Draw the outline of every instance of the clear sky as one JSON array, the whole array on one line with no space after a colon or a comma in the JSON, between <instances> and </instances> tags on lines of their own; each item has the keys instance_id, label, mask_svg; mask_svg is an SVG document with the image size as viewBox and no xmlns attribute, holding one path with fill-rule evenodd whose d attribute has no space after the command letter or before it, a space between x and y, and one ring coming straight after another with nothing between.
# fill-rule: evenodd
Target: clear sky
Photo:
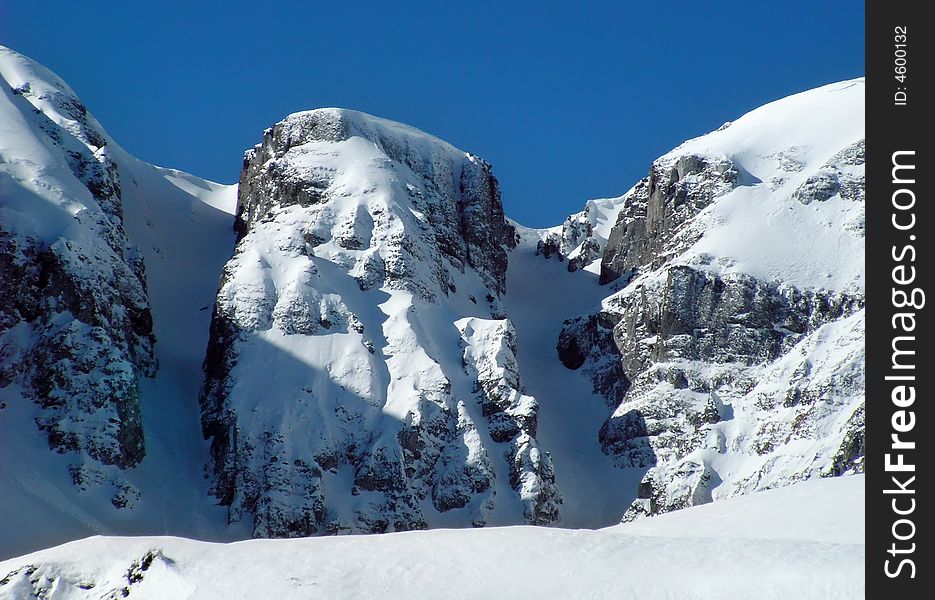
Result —
<instances>
[{"instance_id":1,"label":"clear sky","mask_svg":"<svg viewBox=\"0 0 935 600\"><path fill-rule=\"evenodd\" d=\"M687 138L705 133L763 103L819 85L864 75L864 3L842 0L612 2L352 1L252 2L239 1L21 2L0 0L0 42L37 60L65 78L116 140L140 158L221 182L237 181L243 150L259 142L262 130L294 111L329 106L352 108L417 126L491 162L501 182L507 214L526 225L556 225L590 198L618 196L645 174L652 160Z\"/></svg>"}]
</instances>

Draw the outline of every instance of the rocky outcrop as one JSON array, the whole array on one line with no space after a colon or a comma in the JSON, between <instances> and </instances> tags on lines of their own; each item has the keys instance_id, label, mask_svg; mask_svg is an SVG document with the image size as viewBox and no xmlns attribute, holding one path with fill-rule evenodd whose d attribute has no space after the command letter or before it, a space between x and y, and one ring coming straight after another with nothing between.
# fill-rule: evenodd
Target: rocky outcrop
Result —
<instances>
[{"instance_id":1,"label":"rocky outcrop","mask_svg":"<svg viewBox=\"0 0 935 600\"><path fill-rule=\"evenodd\" d=\"M862 307L863 299L841 294L802 290L776 283L766 283L744 274L716 276L688 266L674 265L659 272L657 276L636 283L626 292L612 298L607 305L608 311L621 316L613 331L615 345L622 354L624 371L636 374L652 363L681 360L750 365L771 362L783 355L804 336L824 324L851 315Z\"/></svg>"},{"instance_id":2,"label":"rocky outcrop","mask_svg":"<svg viewBox=\"0 0 935 600\"><path fill-rule=\"evenodd\" d=\"M715 488L724 496L792 482L809 476L861 471L861 442L854 439L863 428L862 393L864 384L860 342L863 329L863 300L851 296L809 292L765 284L747 276L715 278L690 268L676 266L665 269L658 279L636 284L610 302L607 313L620 316L612 337L631 388L599 433L602 446L624 468L651 469L641 484L639 498L627 513L626 518L678 509L712 500ZM729 478L718 473L730 462L744 462Z\"/></svg>"},{"instance_id":3,"label":"rocky outcrop","mask_svg":"<svg viewBox=\"0 0 935 600\"><path fill-rule=\"evenodd\" d=\"M624 287L604 300L601 312L566 321L557 344L558 357L568 369L581 369L614 409L598 434L603 450L622 468L644 471L637 498L623 516L629 520L813 477L863 472L863 292L858 286L827 287L795 283L803 278L790 263L788 274L762 277L755 266L740 268L752 256L764 256L764 250L723 245L735 254L728 255L709 237L739 235L745 223L735 216L741 209L705 210L742 185L751 188L744 202L775 206L826 204L826 217L799 216L803 227L817 227L816 235L851 235L862 246L863 140L842 149L822 162L803 160L800 147L758 158L757 170L775 173L761 181L731 159L692 152L691 143L654 163L649 175L624 196L602 255L600 283L620 280ZM841 257L804 257L805 265L839 262ZM837 220L840 230L823 234L821 229ZM713 143L700 138L698 148Z\"/></svg>"},{"instance_id":4,"label":"rocky outcrop","mask_svg":"<svg viewBox=\"0 0 935 600\"><path fill-rule=\"evenodd\" d=\"M509 320L487 320L468 318L457 323L464 347L463 360L466 372L476 381L476 389L484 417L488 420L489 434L494 443L508 445L502 453L509 465L509 484L522 500L524 519L528 524L547 525L559 520L559 508L562 498L555 484L555 475L550 456L539 448L535 438L538 421L538 402L526 393L520 380L515 330Z\"/></svg>"},{"instance_id":5,"label":"rocky outcrop","mask_svg":"<svg viewBox=\"0 0 935 600\"><path fill-rule=\"evenodd\" d=\"M146 455L140 413L140 379L155 374L154 339L143 263L137 248L129 243L123 227L120 180L105 137L75 95L54 76L36 77L26 59L9 52L7 66L22 60L23 68L4 72L0 102L15 132L18 147L0 150L0 184L5 198L0 211L0 386L17 385L38 407L34 422L45 435L52 451L74 455L73 473L94 473L92 477L73 477L79 488L108 478L93 465L111 465L122 469L138 464ZM117 490L113 504L123 506L133 499Z\"/></svg>"},{"instance_id":6,"label":"rocky outcrop","mask_svg":"<svg viewBox=\"0 0 935 600\"><path fill-rule=\"evenodd\" d=\"M638 183L627 196L605 247L601 264L600 283L606 284L641 268L654 269L695 242L700 234L680 235L682 226L719 196L725 194L741 183L741 173L733 162L725 158L718 159L689 154L672 159L656 161L650 169L649 175Z\"/></svg>"},{"instance_id":7,"label":"rocky outcrop","mask_svg":"<svg viewBox=\"0 0 935 600\"><path fill-rule=\"evenodd\" d=\"M568 259L568 271L572 272L578 270L600 256L601 249L600 242L595 239L593 227L587 206L585 211L569 216L562 225L560 232L551 232L538 242L536 254L548 259L555 255L560 262Z\"/></svg>"},{"instance_id":8,"label":"rocky outcrop","mask_svg":"<svg viewBox=\"0 0 935 600\"><path fill-rule=\"evenodd\" d=\"M536 401L522 394L515 367L515 340L499 299L505 288L506 250L515 244L514 230L503 217L498 185L487 163L408 127L350 111L327 109L293 115L265 132L263 142L246 155L239 192L236 254L224 268L205 365L206 378L201 398L203 431L211 439L213 491L235 522L252 516L256 536L298 536L346 531L373 532L419 529L436 524L483 525L499 504L520 504L527 523L555 522L559 500L549 459L535 442ZM452 316L477 315L459 337L451 336ZM497 479L509 480L513 497L496 497ZM256 382L270 377L278 382L272 390ZM485 332L482 345L466 330Z\"/></svg>"},{"instance_id":9,"label":"rocky outcrop","mask_svg":"<svg viewBox=\"0 0 935 600\"><path fill-rule=\"evenodd\" d=\"M507 258L505 249L515 246L513 229L504 218L498 183L489 164L472 154L452 162L450 146L400 124L388 129L366 119L349 118L350 111L321 110L295 114L264 132L263 142L246 153L241 177L236 228L243 236L251 223L270 218L276 209L295 205L304 208L314 224L304 233L312 247L330 239L346 250L363 250L372 247L373 230L392 227L393 214L355 209L337 215L327 200L333 194L334 168L311 146L360 139L376 145L382 158L393 162L418 178L418 185L409 182L405 187L406 200L419 215L417 228L397 237L392 252L380 256L383 260L365 262L362 273L355 274L361 287L400 286L434 300L434 290L440 288L445 294L456 289L448 268L473 268L497 294L504 292ZM417 263L432 263L432 268L423 271L435 281L423 280ZM438 256L422 253L426 247L439 250ZM351 194L365 190L342 189L339 194Z\"/></svg>"},{"instance_id":10,"label":"rocky outcrop","mask_svg":"<svg viewBox=\"0 0 935 600\"><path fill-rule=\"evenodd\" d=\"M602 312L564 321L557 345L558 358L567 369L576 370L583 367L582 372L593 382L593 391L604 398L609 406L614 407L621 402L630 385L630 381L625 373L618 349L614 342L613 331L618 320L616 315Z\"/></svg>"},{"instance_id":11,"label":"rocky outcrop","mask_svg":"<svg viewBox=\"0 0 935 600\"><path fill-rule=\"evenodd\" d=\"M601 258L606 242L606 231L602 234L600 230L610 226L604 224L610 211L615 214L615 204L621 199L589 200L582 211L569 216L560 227L545 230L537 245L536 254L550 260L554 255L561 262L567 260L567 268L569 272L574 272Z\"/></svg>"},{"instance_id":12,"label":"rocky outcrop","mask_svg":"<svg viewBox=\"0 0 935 600\"><path fill-rule=\"evenodd\" d=\"M863 202L865 195L865 187L863 173L863 168L865 160L865 140L861 140L843 149L830 159L814 174L810 176L796 188L792 195L793 199L806 205L816 202L824 202L837 196L846 201Z\"/></svg>"}]
</instances>

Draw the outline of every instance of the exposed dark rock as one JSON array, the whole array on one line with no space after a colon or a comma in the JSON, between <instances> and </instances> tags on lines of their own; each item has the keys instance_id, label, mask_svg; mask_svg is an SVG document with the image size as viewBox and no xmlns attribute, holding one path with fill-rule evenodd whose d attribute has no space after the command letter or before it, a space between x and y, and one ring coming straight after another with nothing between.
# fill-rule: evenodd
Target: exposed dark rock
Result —
<instances>
[{"instance_id":1,"label":"exposed dark rock","mask_svg":"<svg viewBox=\"0 0 935 600\"><path fill-rule=\"evenodd\" d=\"M587 364L586 371L594 386L594 392L602 395L611 406L617 406L631 384L623 368L619 351L613 340L613 330L617 321L616 316L606 313L598 313L565 321L557 345L558 356L563 365L572 370L576 370Z\"/></svg>"},{"instance_id":2,"label":"exposed dark rock","mask_svg":"<svg viewBox=\"0 0 935 600\"><path fill-rule=\"evenodd\" d=\"M42 409L35 421L53 450L63 453L84 453L96 462L125 468L137 464L145 454L139 402L139 379L155 375L154 339L143 264L138 251L128 241L123 226L120 182L103 134L97 131L82 104L63 90L41 93L41 98L27 85L21 86L18 97L24 117L46 136L49 151L87 192L69 200L84 203L83 209L75 212L72 223L52 238L10 223L0 224L0 381L16 381ZM67 129L30 105L38 99L71 123Z\"/></svg>"},{"instance_id":3,"label":"exposed dark rock","mask_svg":"<svg viewBox=\"0 0 935 600\"><path fill-rule=\"evenodd\" d=\"M600 283L606 284L640 268L657 269L667 258L696 240L679 240L678 246L671 246L680 227L714 200L740 184L740 172L732 162L725 159L719 161L687 154L672 161L654 163L647 178L640 181L628 197L608 238L601 265Z\"/></svg>"},{"instance_id":4,"label":"exposed dark rock","mask_svg":"<svg viewBox=\"0 0 935 600\"><path fill-rule=\"evenodd\" d=\"M818 173L808 178L793 194L794 199L806 205L814 201L823 202L833 197L839 193L841 189L841 184L836 173L830 170L823 170Z\"/></svg>"},{"instance_id":5,"label":"exposed dark rock","mask_svg":"<svg viewBox=\"0 0 935 600\"><path fill-rule=\"evenodd\" d=\"M557 257L560 262L568 260L567 267L570 273L584 267L600 257L603 250L602 241L596 237L592 220L597 218L597 208L590 201L582 211L568 217L563 223L559 233L553 232L549 233L537 243L536 255L549 259L553 256Z\"/></svg>"}]
</instances>

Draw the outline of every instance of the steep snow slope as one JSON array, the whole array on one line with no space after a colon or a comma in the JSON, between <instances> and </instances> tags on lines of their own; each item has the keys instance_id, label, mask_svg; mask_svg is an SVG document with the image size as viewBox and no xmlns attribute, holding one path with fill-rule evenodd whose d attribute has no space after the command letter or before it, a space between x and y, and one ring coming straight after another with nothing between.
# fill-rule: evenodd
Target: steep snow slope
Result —
<instances>
[{"instance_id":1,"label":"steep snow slope","mask_svg":"<svg viewBox=\"0 0 935 600\"><path fill-rule=\"evenodd\" d=\"M64 82L46 69L11 50L0 48L0 231L41 256L69 246L80 257L47 278L64 290L64 308L79 307L70 327L109 326L115 318L99 316L130 297L151 315L151 333L156 343L144 377L134 377L130 400L136 412L139 438L127 460L106 460L92 450L122 439L99 425L114 417L100 406L101 389L95 377L107 380L109 367L91 367L85 401L76 392L77 379L65 373L60 379L66 404L57 409L81 441L77 447L57 445L35 425L47 412L47 399L35 404L33 362L43 354L32 336L69 321L41 317L56 314L50 300L60 293L38 278L37 305L49 308L16 313L0 327L0 355L7 377L0 385L0 507L1 554L6 556L92 533L170 533L232 540L221 511L213 507L201 472L208 452L198 427L197 393L218 274L233 246L232 220L237 186L222 186L173 170L154 167L129 156L103 130ZM27 272L49 270L35 254L5 251L2 258L16 260ZM2 288L2 311L17 306L5 293L21 292L24 279L4 266L3 275L14 274ZM71 355L55 351L57 369L89 354L88 346L77 346ZM105 344L119 353L122 344L111 341ZM125 286L139 280L132 297ZM49 452L50 441L60 452Z\"/></svg>"},{"instance_id":2,"label":"steep snow slope","mask_svg":"<svg viewBox=\"0 0 935 600\"><path fill-rule=\"evenodd\" d=\"M779 281L800 289L817 289L862 294L864 283L864 218L863 193L864 79L859 79L825 86L779 100L759 108L711 134L688 141L660 159L662 163L690 155L730 160L740 172L739 186L698 215L682 236L701 238L674 263L698 265L708 274L744 273L762 281Z\"/></svg>"},{"instance_id":3,"label":"steep snow slope","mask_svg":"<svg viewBox=\"0 0 935 600\"><path fill-rule=\"evenodd\" d=\"M601 394L594 392L592 382L582 373L564 369L554 348L565 320L600 308L600 303L607 294L607 288L598 284L597 269L591 268L569 272L564 264L537 256L538 243L551 231L530 229L515 224L519 235L518 246L510 252L505 307L517 331L519 369L529 394L539 399L539 417L538 438L543 447L549 449L555 465L556 483L563 495L563 527L603 527L619 522L622 508L635 499L637 486L646 469L615 469L613 458L604 455L597 434L609 414L607 401Z\"/></svg>"},{"instance_id":4,"label":"steep snow slope","mask_svg":"<svg viewBox=\"0 0 935 600\"><path fill-rule=\"evenodd\" d=\"M567 323L557 345L565 366L590 374L594 384L617 408L599 432L603 448L623 467L648 469L626 519L671 510L810 477L837 475L862 471L864 379L863 362L863 79L822 87L766 105L709 134L687 142L654 162L647 177L615 203L620 212L604 246L600 266L601 281L612 287L600 311Z\"/></svg>"},{"instance_id":5,"label":"steep snow slope","mask_svg":"<svg viewBox=\"0 0 935 600\"><path fill-rule=\"evenodd\" d=\"M863 476L804 483L597 531L574 531L529 527L411 532L372 536L347 536L293 540L257 540L220 545L175 538L90 538L0 563L0 594L12 600L51 596L65 600L122 596L174 600L189 598L463 598L494 597L730 600L743 598L774 599L855 599L864 597Z\"/></svg>"}]
</instances>

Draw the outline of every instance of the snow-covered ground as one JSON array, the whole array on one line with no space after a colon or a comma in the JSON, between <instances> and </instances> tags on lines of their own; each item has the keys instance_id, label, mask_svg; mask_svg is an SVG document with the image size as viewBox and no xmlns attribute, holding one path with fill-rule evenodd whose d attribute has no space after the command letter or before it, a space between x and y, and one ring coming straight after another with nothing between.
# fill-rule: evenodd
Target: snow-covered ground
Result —
<instances>
[{"instance_id":1,"label":"snow-covered ground","mask_svg":"<svg viewBox=\"0 0 935 600\"><path fill-rule=\"evenodd\" d=\"M124 596L138 599L341 598L578 598L628 600L851 599L864 598L863 476L807 482L597 531L518 527L414 532L290 540L255 540L221 545L169 537L92 537L0 563L0 596L14 600L44 596L65 600Z\"/></svg>"}]
</instances>

